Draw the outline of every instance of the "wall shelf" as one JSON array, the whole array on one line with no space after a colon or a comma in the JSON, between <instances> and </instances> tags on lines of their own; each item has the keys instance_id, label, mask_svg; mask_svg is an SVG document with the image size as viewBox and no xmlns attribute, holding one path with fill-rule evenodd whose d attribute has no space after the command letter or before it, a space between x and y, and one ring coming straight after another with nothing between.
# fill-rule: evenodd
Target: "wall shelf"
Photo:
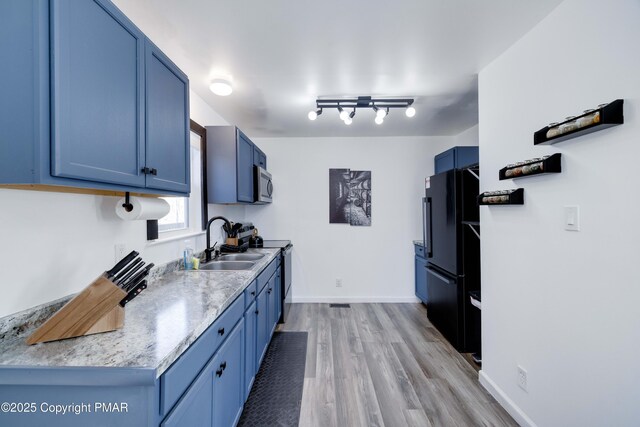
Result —
<instances>
[{"instance_id":1,"label":"wall shelf","mask_svg":"<svg viewBox=\"0 0 640 427\"><path fill-rule=\"evenodd\" d=\"M519 189L506 190L490 191L482 193L478 196L478 204L481 205L493 206L494 205L498 206L505 205L524 205L524 188L517 188Z\"/></svg>"},{"instance_id":2,"label":"wall shelf","mask_svg":"<svg viewBox=\"0 0 640 427\"><path fill-rule=\"evenodd\" d=\"M624 99L618 99L606 104L602 104L597 109L585 111L583 114L573 117L568 118L564 121L558 123L554 123L541 129L534 133L534 145L549 144L553 144L573 138L605 129L610 127L619 125L624 123L623 107Z\"/></svg>"},{"instance_id":3,"label":"wall shelf","mask_svg":"<svg viewBox=\"0 0 640 427\"><path fill-rule=\"evenodd\" d=\"M551 173L561 173L561 153L554 153L556 154L535 159L527 160L519 163L506 166L499 171L499 179L502 180L519 178Z\"/></svg>"}]
</instances>

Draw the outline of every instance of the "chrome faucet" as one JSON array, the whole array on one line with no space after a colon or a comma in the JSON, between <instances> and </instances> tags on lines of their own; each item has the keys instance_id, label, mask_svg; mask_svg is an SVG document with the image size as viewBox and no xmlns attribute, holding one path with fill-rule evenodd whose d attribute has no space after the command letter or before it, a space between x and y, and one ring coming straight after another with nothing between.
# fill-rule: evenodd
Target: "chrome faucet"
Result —
<instances>
[{"instance_id":1,"label":"chrome faucet","mask_svg":"<svg viewBox=\"0 0 640 427\"><path fill-rule=\"evenodd\" d=\"M215 216L208 221L206 229L206 241L205 258L205 262L208 262L212 260L211 254L213 253L216 254L215 245L216 247L217 241L211 248L210 240L210 236L211 224L216 220L224 220L227 229L231 229L231 225L229 221L225 217L221 216Z\"/></svg>"}]
</instances>

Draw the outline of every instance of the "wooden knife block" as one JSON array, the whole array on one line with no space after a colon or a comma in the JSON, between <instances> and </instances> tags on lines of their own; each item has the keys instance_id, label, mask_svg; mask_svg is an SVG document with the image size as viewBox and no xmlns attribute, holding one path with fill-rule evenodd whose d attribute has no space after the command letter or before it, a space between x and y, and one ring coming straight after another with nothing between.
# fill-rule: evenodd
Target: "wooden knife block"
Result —
<instances>
[{"instance_id":1,"label":"wooden knife block","mask_svg":"<svg viewBox=\"0 0 640 427\"><path fill-rule=\"evenodd\" d=\"M236 246L238 246L238 238L231 238L227 237L225 243L229 245Z\"/></svg>"},{"instance_id":2,"label":"wooden knife block","mask_svg":"<svg viewBox=\"0 0 640 427\"><path fill-rule=\"evenodd\" d=\"M27 340L27 344L31 345L37 343L60 340L75 337L111 331L122 328L124 324L124 308L118 304L126 297L127 293L108 279L104 273L67 303L35 331L31 335Z\"/></svg>"}]
</instances>

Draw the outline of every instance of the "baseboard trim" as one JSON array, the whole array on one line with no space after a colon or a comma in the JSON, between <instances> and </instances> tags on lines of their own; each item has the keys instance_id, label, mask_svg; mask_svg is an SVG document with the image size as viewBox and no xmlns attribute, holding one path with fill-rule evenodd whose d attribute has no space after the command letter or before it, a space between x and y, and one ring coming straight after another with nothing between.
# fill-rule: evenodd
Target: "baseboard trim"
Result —
<instances>
[{"instance_id":1,"label":"baseboard trim","mask_svg":"<svg viewBox=\"0 0 640 427\"><path fill-rule=\"evenodd\" d=\"M417 303L421 301L415 297L372 297L369 296L365 297L292 297L292 303Z\"/></svg>"},{"instance_id":2,"label":"baseboard trim","mask_svg":"<svg viewBox=\"0 0 640 427\"><path fill-rule=\"evenodd\" d=\"M537 427L535 423L518 407L490 377L481 370L479 373L479 382L498 402L514 419L520 426L527 427Z\"/></svg>"}]
</instances>

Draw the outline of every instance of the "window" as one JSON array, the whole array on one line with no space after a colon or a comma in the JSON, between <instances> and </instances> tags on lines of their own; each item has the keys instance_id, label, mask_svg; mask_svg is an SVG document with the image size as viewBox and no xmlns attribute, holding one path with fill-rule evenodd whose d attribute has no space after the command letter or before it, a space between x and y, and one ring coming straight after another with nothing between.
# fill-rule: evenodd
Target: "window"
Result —
<instances>
[{"instance_id":1,"label":"window","mask_svg":"<svg viewBox=\"0 0 640 427\"><path fill-rule=\"evenodd\" d=\"M169 214L159 220L159 232L163 233L163 237L172 237L171 232L176 232L181 231L181 234L201 231L202 217L202 179L201 136L191 130L190 138L191 192L190 197L163 197L170 204L170 210Z\"/></svg>"}]
</instances>

